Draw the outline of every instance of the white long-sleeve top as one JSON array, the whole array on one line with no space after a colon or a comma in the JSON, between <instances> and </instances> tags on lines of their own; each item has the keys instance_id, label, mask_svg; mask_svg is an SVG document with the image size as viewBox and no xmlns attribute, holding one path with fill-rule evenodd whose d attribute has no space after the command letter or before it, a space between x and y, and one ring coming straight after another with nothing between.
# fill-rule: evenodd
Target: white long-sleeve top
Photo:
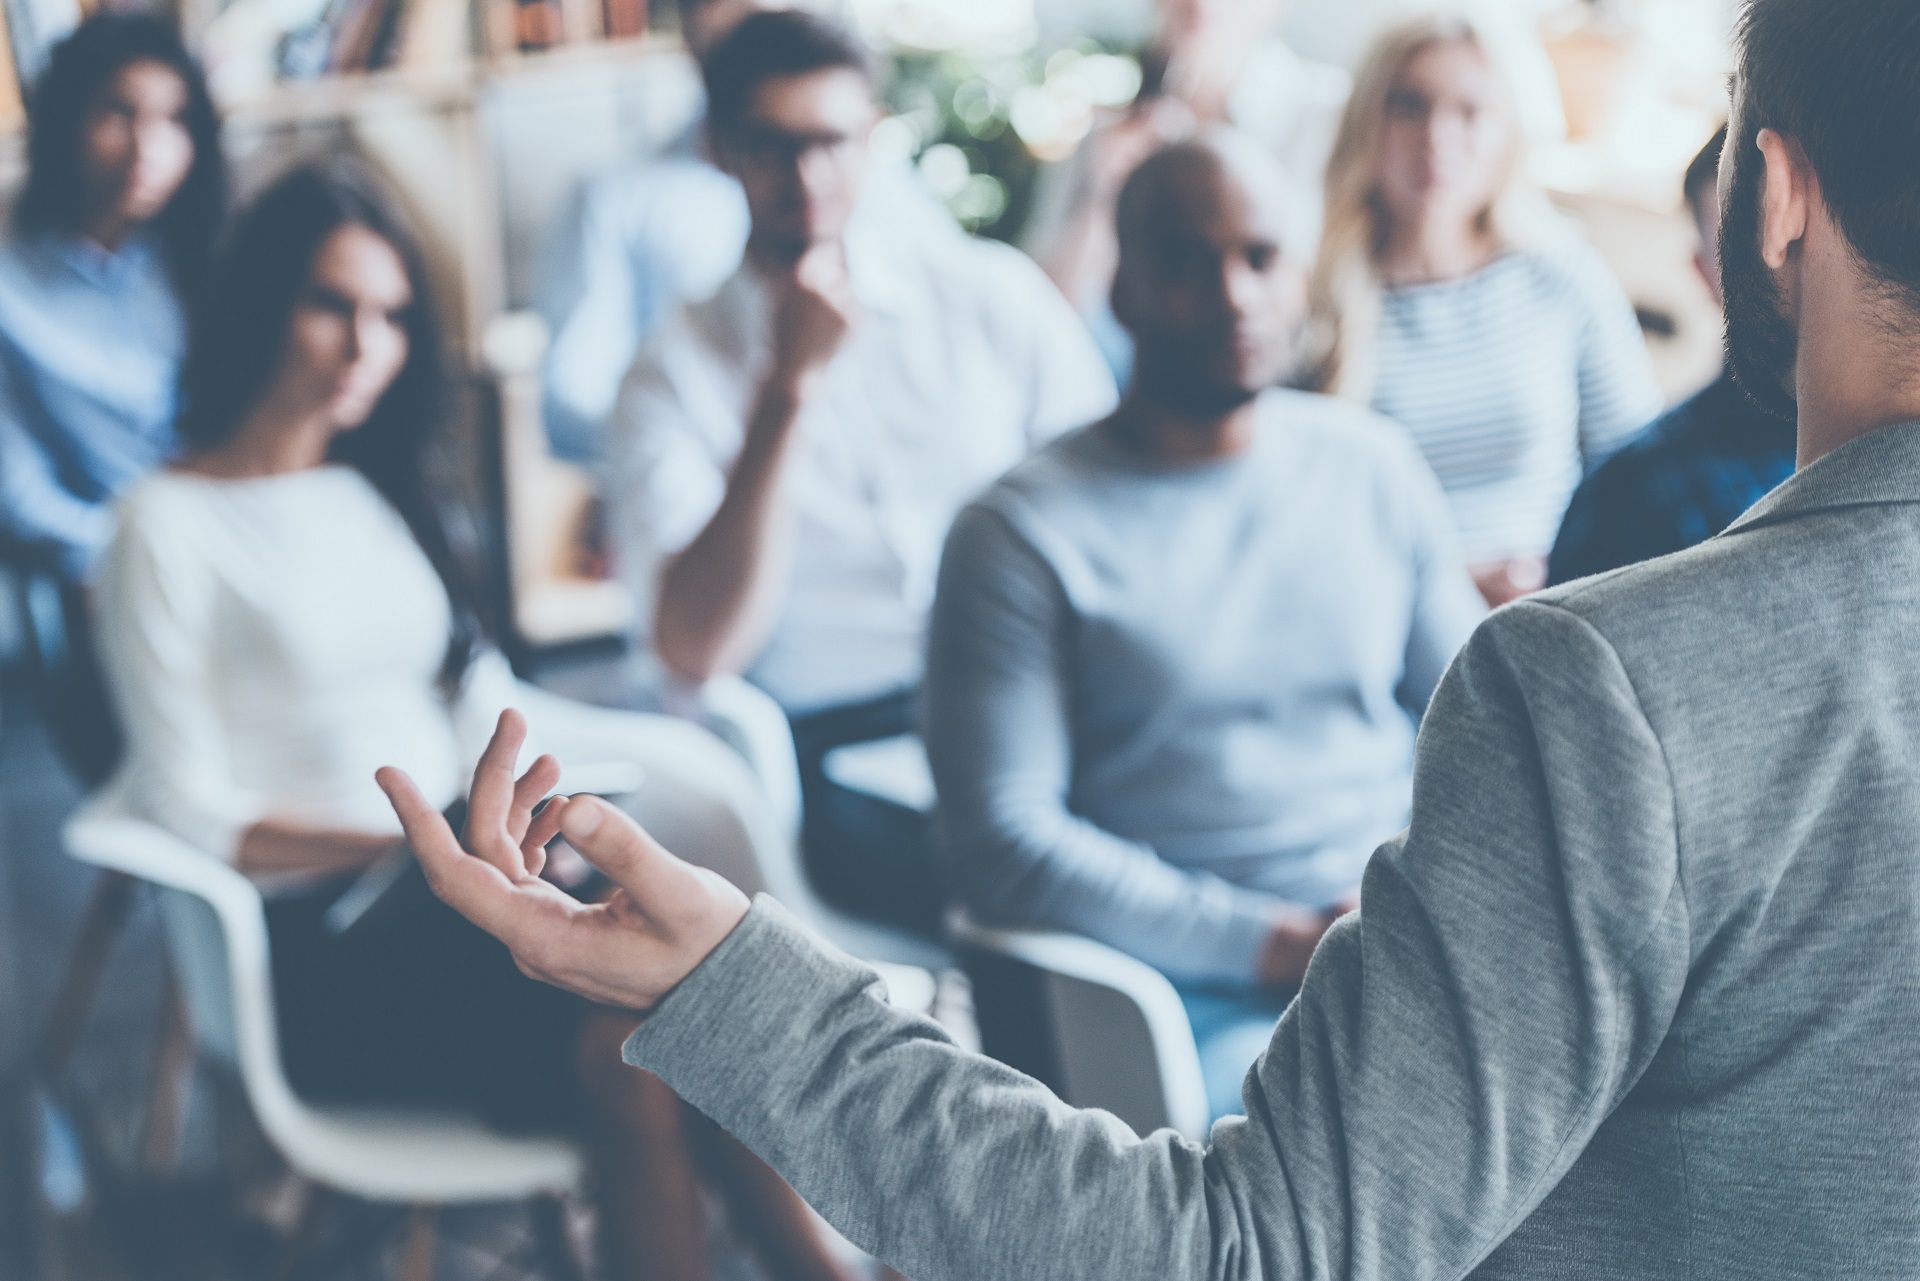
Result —
<instances>
[{"instance_id":1,"label":"white long-sleeve top","mask_svg":"<svg viewBox=\"0 0 1920 1281\"><path fill-rule=\"evenodd\" d=\"M120 504L118 531L101 565L96 598L100 651L127 739L127 753L113 784L113 804L230 861L247 827L268 816L338 829L399 833L398 822L372 778L386 763L406 768L431 802L442 806L462 792L498 712L514 698L515 682L500 655L487 649L475 661L457 700L443 698L436 679L447 651L452 615L444 587L399 514L352 468L333 465L279 476L233 482L164 471L137 485Z\"/></svg>"}]
</instances>

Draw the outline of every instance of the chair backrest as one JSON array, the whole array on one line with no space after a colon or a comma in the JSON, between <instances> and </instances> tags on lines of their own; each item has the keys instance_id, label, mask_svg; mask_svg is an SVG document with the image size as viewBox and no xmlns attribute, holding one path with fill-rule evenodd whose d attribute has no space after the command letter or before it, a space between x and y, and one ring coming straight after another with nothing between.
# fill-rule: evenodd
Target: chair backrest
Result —
<instances>
[{"instance_id":1,"label":"chair backrest","mask_svg":"<svg viewBox=\"0 0 1920 1281\"><path fill-rule=\"evenodd\" d=\"M900 929L855 918L828 905L814 892L800 856L801 789L793 742L786 715L771 697L739 678L709 680L701 689L692 712L742 763L768 817L766 838L753 848L764 890L841 949L862 959L892 962L938 971L954 965L951 953L929 940Z\"/></svg>"},{"instance_id":2,"label":"chair backrest","mask_svg":"<svg viewBox=\"0 0 1920 1281\"><path fill-rule=\"evenodd\" d=\"M204 1052L237 1071L263 1130L284 1150L298 1150L312 1119L287 1082L279 1056L265 915L259 892L241 873L153 825L118 815L111 801L89 800L64 828L65 847L77 860L128 874L157 886L164 937L197 1043Z\"/></svg>"},{"instance_id":3,"label":"chair backrest","mask_svg":"<svg viewBox=\"0 0 1920 1281\"><path fill-rule=\"evenodd\" d=\"M1184 1006L1171 983L1160 973L1136 959L1090 939L1062 933L984 928L957 911L950 919L950 931L964 943L1023 964L1038 973L1057 1080L1053 1083L1067 1103L1110 1111L1143 1135L1168 1126L1191 1138L1204 1141L1209 1129L1210 1116L1198 1052Z\"/></svg>"}]
</instances>

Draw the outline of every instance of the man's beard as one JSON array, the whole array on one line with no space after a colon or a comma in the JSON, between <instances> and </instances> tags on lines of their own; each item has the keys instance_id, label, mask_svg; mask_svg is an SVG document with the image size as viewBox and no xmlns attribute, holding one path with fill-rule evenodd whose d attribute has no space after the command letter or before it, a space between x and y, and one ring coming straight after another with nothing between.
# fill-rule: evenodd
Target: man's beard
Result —
<instances>
[{"instance_id":1,"label":"man's beard","mask_svg":"<svg viewBox=\"0 0 1920 1281\"><path fill-rule=\"evenodd\" d=\"M1723 212L1720 239L1721 272L1726 316L1726 354L1735 382L1764 413L1791 422L1797 420L1798 406L1792 387L1797 354L1797 333L1786 312L1785 299L1761 256L1760 239L1762 167L1752 144L1742 152L1729 142L1729 162L1735 165Z\"/></svg>"},{"instance_id":2,"label":"man's beard","mask_svg":"<svg viewBox=\"0 0 1920 1281\"><path fill-rule=\"evenodd\" d=\"M1213 347L1212 341L1149 335L1143 340L1137 339L1133 380L1141 396L1157 406L1196 419L1219 417L1233 412L1258 397L1263 387L1250 387L1207 373L1207 358Z\"/></svg>"}]
</instances>

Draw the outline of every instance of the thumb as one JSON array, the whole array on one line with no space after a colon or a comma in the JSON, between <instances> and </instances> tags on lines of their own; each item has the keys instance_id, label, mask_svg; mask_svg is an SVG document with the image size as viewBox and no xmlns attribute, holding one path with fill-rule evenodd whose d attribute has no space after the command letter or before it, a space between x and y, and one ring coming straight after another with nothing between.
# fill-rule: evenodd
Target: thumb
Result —
<instances>
[{"instance_id":1,"label":"thumb","mask_svg":"<svg viewBox=\"0 0 1920 1281\"><path fill-rule=\"evenodd\" d=\"M561 817L560 832L581 855L623 889L636 906L650 914L669 904L673 883L693 870L665 849L624 812L595 796L577 795L571 798Z\"/></svg>"}]
</instances>

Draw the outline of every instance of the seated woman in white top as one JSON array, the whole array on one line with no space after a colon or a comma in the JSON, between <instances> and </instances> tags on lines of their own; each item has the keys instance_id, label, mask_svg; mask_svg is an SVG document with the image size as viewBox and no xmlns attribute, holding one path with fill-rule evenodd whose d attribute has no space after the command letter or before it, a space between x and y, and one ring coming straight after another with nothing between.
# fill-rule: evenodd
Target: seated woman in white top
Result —
<instances>
[{"instance_id":1,"label":"seated woman in white top","mask_svg":"<svg viewBox=\"0 0 1920 1281\"><path fill-rule=\"evenodd\" d=\"M1497 605L1545 584L1546 555L1581 476L1653 419L1663 403L1632 307L1606 265L1528 180L1514 87L1490 35L1462 18L1427 15L1410 19L1382 36L1358 76L1327 171L1325 234L1312 292L1319 365L1314 387L1369 405L1408 429L1450 498L1464 553L1488 602Z\"/></svg>"},{"instance_id":2,"label":"seated woman in white top","mask_svg":"<svg viewBox=\"0 0 1920 1281\"><path fill-rule=\"evenodd\" d=\"M620 1067L614 1050L635 1019L561 995L522 976L505 951L421 893L392 895L350 926L327 914L363 869L405 845L372 779L377 764L402 758L442 806L461 798L488 728L516 691L499 653L486 645L476 599L446 533L429 468L448 398L440 337L417 244L374 189L353 176L303 169L276 183L238 223L195 324L183 386L185 459L129 494L99 581L100 640L129 745L117 787L121 804L253 876L265 893L283 1057L295 1090L314 1100L460 1104L507 1128L568 1128L623 1145L603 1184L609 1244L618 1275L685 1278L706 1276L700 1203L687 1144L707 1128L683 1128L678 1101L655 1079ZM738 1146L716 1139L721 1164L793 1274L828 1280L846 1276L789 1190Z\"/></svg>"}]
</instances>

